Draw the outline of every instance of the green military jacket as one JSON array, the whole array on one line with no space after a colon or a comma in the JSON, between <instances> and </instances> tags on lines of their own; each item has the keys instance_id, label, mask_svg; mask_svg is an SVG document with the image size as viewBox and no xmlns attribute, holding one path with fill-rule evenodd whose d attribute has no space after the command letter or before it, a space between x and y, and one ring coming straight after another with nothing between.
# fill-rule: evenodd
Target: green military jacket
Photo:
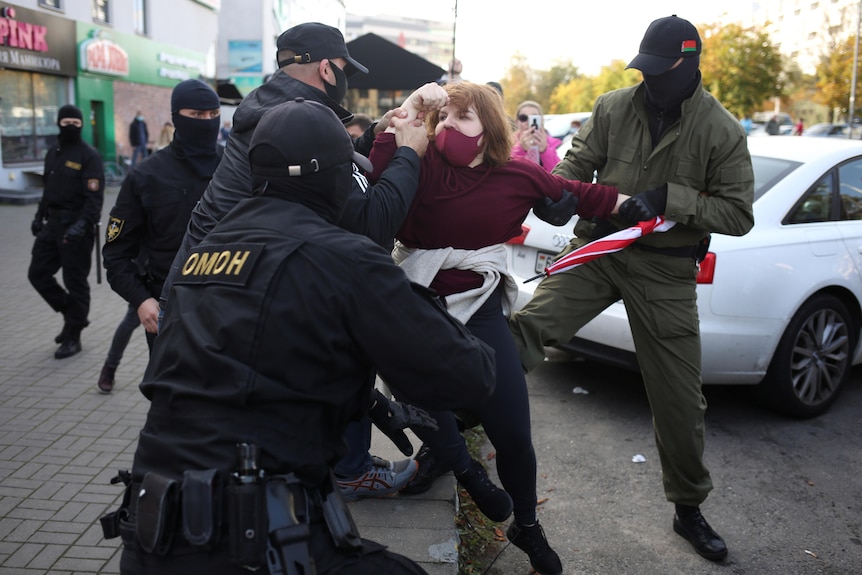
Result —
<instances>
[{"instance_id":1,"label":"green military jacket","mask_svg":"<svg viewBox=\"0 0 862 575\"><path fill-rule=\"evenodd\" d=\"M738 236L747 233L754 224L752 206L754 191L753 171L745 134L739 122L710 94L699 85L693 96L683 103L680 119L667 130L656 147L652 148L642 83L633 87L612 91L599 97L589 120L574 137L571 148L552 172L570 179L592 182L595 171L598 183L616 186L621 193L632 195L668 184L668 198L665 217L678 223L670 231L644 236L639 242L656 247L692 246L712 232ZM584 239L590 238L594 224L582 220L575 228L575 234ZM620 229L631 225L614 215L610 221Z\"/></svg>"}]
</instances>

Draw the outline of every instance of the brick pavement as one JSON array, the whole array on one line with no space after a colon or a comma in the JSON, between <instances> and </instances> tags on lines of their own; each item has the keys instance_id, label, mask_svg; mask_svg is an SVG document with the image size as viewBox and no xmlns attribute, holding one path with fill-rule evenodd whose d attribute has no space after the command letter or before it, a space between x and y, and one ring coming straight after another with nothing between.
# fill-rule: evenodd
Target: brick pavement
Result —
<instances>
[{"instance_id":1,"label":"brick pavement","mask_svg":"<svg viewBox=\"0 0 862 575\"><path fill-rule=\"evenodd\" d=\"M55 360L53 339L62 326L62 317L51 310L32 288L26 278L32 242L29 226L36 209L33 205L0 205L0 291L4 299L0 312L0 552L0 575L118 574L120 540L104 541L97 517L119 505L121 489L108 483L118 469L130 467L138 434L146 416L147 402L137 388L148 358L142 327L135 332L118 369L115 391L110 395L99 394L95 385L117 323L125 313L126 303L105 283L95 284L95 268L91 274L92 303L89 327L82 334L83 352L65 360ZM456 533L453 522L456 502L453 478L449 475L424 496L364 500L350 504L362 535L382 542L420 562L431 575L454 575L457 571ZM375 434L372 452L385 457L399 457L399 452L384 438ZM104 219L116 199L116 189L105 195Z\"/></svg>"}]
</instances>

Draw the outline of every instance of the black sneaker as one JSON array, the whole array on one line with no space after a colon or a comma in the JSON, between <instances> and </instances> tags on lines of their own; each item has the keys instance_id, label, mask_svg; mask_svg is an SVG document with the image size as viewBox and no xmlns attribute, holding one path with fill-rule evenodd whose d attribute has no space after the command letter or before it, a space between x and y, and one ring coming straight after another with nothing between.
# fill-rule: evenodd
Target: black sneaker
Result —
<instances>
[{"instance_id":1,"label":"black sneaker","mask_svg":"<svg viewBox=\"0 0 862 575\"><path fill-rule=\"evenodd\" d=\"M479 509L485 516L494 521L499 522L506 520L511 514L513 510L513 502L508 493L494 484L490 479L481 463L473 459L467 470L455 476L461 486L466 489Z\"/></svg>"},{"instance_id":2,"label":"black sneaker","mask_svg":"<svg viewBox=\"0 0 862 575\"><path fill-rule=\"evenodd\" d=\"M423 443L414 459L418 464L418 471L416 475L400 492L400 494L413 495L424 493L430 489L436 479L444 475L449 471L447 467L434 456L429 446Z\"/></svg>"},{"instance_id":3,"label":"black sneaker","mask_svg":"<svg viewBox=\"0 0 862 575\"><path fill-rule=\"evenodd\" d=\"M514 520L507 530L506 534L509 541L528 555L530 563L534 570L541 575L562 575L562 570L561 560L555 551L550 548L542 528L537 521L533 526L525 527L518 525Z\"/></svg>"}]
</instances>

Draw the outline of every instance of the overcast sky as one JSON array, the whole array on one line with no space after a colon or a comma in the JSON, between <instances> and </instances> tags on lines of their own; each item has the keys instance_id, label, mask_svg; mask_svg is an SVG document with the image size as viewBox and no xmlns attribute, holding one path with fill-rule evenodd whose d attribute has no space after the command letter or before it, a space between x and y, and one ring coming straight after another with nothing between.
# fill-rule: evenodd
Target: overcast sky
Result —
<instances>
[{"instance_id":1,"label":"overcast sky","mask_svg":"<svg viewBox=\"0 0 862 575\"><path fill-rule=\"evenodd\" d=\"M486 0L459 0L457 4L456 41L455 52L464 65L463 78L478 82L501 79L508 68L513 55L520 51L534 69L549 69L555 61L570 59L584 74L595 75L614 60L630 61L636 54L644 32L652 20L675 13L696 25L717 20L725 13L742 18L751 7L752 1L732 0L695 1L661 0L642 1L638 0L531 0L515 3ZM455 11L455 0L345 0L348 13L364 15L393 14L452 22Z\"/></svg>"}]
</instances>

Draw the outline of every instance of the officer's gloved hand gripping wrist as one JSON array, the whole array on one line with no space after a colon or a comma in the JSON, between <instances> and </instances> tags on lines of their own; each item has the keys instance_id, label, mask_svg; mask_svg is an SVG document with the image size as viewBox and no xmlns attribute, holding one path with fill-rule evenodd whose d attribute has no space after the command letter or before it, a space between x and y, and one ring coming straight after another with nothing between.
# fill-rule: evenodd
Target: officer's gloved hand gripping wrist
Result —
<instances>
[{"instance_id":1,"label":"officer's gloved hand gripping wrist","mask_svg":"<svg viewBox=\"0 0 862 575\"><path fill-rule=\"evenodd\" d=\"M542 220L555 226L561 226L567 223L576 212L579 199L567 190L563 190L561 199L555 202L548 197L542 198L533 208L534 214Z\"/></svg>"},{"instance_id":2,"label":"officer's gloved hand gripping wrist","mask_svg":"<svg viewBox=\"0 0 862 575\"><path fill-rule=\"evenodd\" d=\"M86 230L87 222L83 219L79 219L74 223L67 228L64 237L65 240L70 241L77 240L84 236Z\"/></svg>"},{"instance_id":3,"label":"officer's gloved hand gripping wrist","mask_svg":"<svg viewBox=\"0 0 862 575\"><path fill-rule=\"evenodd\" d=\"M372 395L372 404L368 414L372 421L396 446L403 453L408 456L413 455L413 447L403 430L408 427L422 427L436 431L438 427L435 419L424 410L408 404L390 400L378 390L375 389Z\"/></svg>"},{"instance_id":4,"label":"officer's gloved hand gripping wrist","mask_svg":"<svg viewBox=\"0 0 862 575\"><path fill-rule=\"evenodd\" d=\"M630 222L635 223L643 221L651 220L660 215L663 215L666 209L668 193L667 183L663 186L643 192L631 197L622 203L619 208L619 215Z\"/></svg>"}]
</instances>

